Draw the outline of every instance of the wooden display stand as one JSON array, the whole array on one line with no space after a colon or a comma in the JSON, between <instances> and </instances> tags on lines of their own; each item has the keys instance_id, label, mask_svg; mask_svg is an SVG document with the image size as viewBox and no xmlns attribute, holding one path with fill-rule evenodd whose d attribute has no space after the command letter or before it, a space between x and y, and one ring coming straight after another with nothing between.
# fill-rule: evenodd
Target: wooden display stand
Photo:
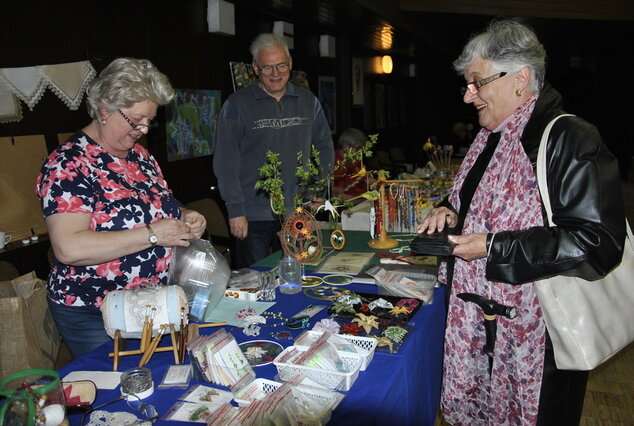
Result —
<instances>
[{"instance_id":1,"label":"wooden display stand","mask_svg":"<svg viewBox=\"0 0 634 426\"><path fill-rule=\"evenodd\" d=\"M379 197L382 213L382 219L381 230L378 237L368 241L367 245L371 248L378 249L389 249L397 247L400 243L398 241L387 236L387 216L385 213L387 208L387 204L385 196L385 188L386 184L398 183L396 184L420 182L422 180L387 180L384 174L380 174L377 180L376 184L379 188Z\"/></svg>"},{"instance_id":2,"label":"wooden display stand","mask_svg":"<svg viewBox=\"0 0 634 426\"><path fill-rule=\"evenodd\" d=\"M114 351L108 355L113 358L113 371L118 371L119 360L121 356L136 355L144 354L139 362L138 366L141 367L147 363L155 352L162 352L173 351L174 355L174 360L176 364L180 364L179 343L176 337L174 324L162 324L157 334L152 339L151 334L151 329L146 330L146 328L142 331L142 335L140 348L136 350L121 350L123 344L123 340L119 329L115 331L114 342ZM163 335L169 327L172 344L168 346L158 347Z\"/></svg>"},{"instance_id":3,"label":"wooden display stand","mask_svg":"<svg viewBox=\"0 0 634 426\"><path fill-rule=\"evenodd\" d=\"M109 353L109 357L113 358L113 371L117 371L120 357L130 355L143 355L138 365L140 367L148 363L152 356L156 352L162 352L173 351L175 364L184 363L186 343L199 335L199 328L217 327L226 326L227 322L220 322L216 323L205 323L203 324L191 323L185 325L181 324L180 335L177 340L174 324L164 324L159 328L159 332L152 338L151 334L152 330L152 324L143 327L140 348L136 350L121 350L123 343L120 330L115 330L114 343L114 351ZM169 327L172 344L168 346L158 347L163 335Z\"/></svg>"}]
</instances>

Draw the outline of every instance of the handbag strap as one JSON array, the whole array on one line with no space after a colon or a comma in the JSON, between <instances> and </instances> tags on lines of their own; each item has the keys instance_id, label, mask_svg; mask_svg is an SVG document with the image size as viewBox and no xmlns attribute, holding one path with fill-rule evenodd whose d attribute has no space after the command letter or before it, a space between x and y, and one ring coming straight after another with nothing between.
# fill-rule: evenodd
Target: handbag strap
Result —
<instances>
[{"instance_id":1,"label":"handbag strap","mask_svg":"<svg viewBox=\"0 0 634 426\"><path fill-rule=\"evenodd\" d=\"M567 116L575 116L572 114L563 114L554 118L546 127L542 136L538 152L536 170L538 187L542 200L543 205L547 215L549 226L555 226L552 220L552 212L547 184L546 150L548 142L549 134L553 125L559 118ZM628 220L625 220L626 228L626 235L629 239L629 244L634 244L634 236Z\"/></svg>"},{"instance_id":2,"label":"handbag strap","mask_svg":"<svg viewBox=\"0 0 634 426\"><path fill-rule=\"evenodd\" d=\"M542 200L543 205L547 215L548 223L551 226L555 226L552 220L552 212L547 183L546 150L551 129L556 121L561 118L567 116L575 116L572 114L563 114L554 118L546 127L543 133L540 144L537 157L537 163L536 170L538 187Z\"/></svg>"}]
</instances>

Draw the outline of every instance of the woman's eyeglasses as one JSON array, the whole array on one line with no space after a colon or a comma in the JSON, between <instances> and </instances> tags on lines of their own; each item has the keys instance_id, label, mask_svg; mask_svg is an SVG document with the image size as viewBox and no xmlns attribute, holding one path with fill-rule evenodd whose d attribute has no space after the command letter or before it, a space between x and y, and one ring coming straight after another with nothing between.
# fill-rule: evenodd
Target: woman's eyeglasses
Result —
<instances>
[{"instance_id":1,"label":"woman's eyeglasses","mask_svg":"<svg viewBox=\"0 0 634 426\"><path fill-rule=\"evenodd\" d=\"M280 63L278 64L261 66L257 67L259 68L261 73L265 75L270 75L273 71L275 69L280 73L284 73L288 71L290 67L289 63Z\"/></svg>"},{"instance_id":2,"label":"woman's eyeglasses","mask_svg":"<svg viewBox=\"0 0 634 426\"><path fill-rule=\"evenodd\" d=\"M154 121L150 121L147 125L145 124L140 124L136 123L133 121L125 114L119 109L117 109L118 112L124 119L132 128L134 130L142 131L147 129L148 131L157 127L158 127L158 122Z\"/></svg>"},{"instance_id":3,"label":"woman's eyeglasses","mask_svg":"<svg viewBox=\"0 0 634 426\"><path fill-rule=\"evenodd\" d=\"M493 75L478 81L474 81L467 83L466 87L461 87L460 90L463 97L468 90L473 96L479 92L479 88L500 78L508 74L506 72L502 72Z\"/></svg>"}]
</instances>

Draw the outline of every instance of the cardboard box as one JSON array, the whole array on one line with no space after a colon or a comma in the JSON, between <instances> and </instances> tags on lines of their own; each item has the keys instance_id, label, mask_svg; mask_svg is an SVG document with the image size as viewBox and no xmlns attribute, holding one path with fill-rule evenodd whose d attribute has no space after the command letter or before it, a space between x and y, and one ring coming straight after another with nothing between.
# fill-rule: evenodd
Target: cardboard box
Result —
<instances>
[{"instance_id":1,"label":"cardboard box","mask_svg":"<svg viewBox=\"0 0 634 426\"><path fill-rule=\"evenodd\" d=\"M46 301L46 283L36 277L35 271L12 280L0 282L0 377L5 377L15 372L32 368L53 369L58 355L61 340Z\"/></svg>"},{"instance_id":2,"label":"cardboard box","mask_svg":"<svg viewBox=\"0 0 634 426\"><path fill-rule=\"evenodd\" d=\"M370 211L374 201L364 200L364 201L353 207L341 213L341 218L342 228L344 231L349 230L369 231L370 217Z\"/></svg>"},{"instance_id":3,"label":"cardboard box","mask_svg":"<svg viewBox=\"0 0 634 426\"><path fill-rule=\"evenodd\" d=\"M259 288L244 289L236 289L228 288L225 292L225 297L242 300L251 301L257 301L261 297L261 293Z\"/></svg>"}]
</instances>

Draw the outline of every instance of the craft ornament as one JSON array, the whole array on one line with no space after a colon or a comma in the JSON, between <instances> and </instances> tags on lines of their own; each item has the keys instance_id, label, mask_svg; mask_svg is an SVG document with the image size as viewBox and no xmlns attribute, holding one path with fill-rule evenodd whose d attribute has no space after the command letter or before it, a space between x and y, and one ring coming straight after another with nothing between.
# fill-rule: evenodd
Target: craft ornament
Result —
<instances>
[{"instance_id":1,"label":"craft ornament","mask_svg":"<svg viewBox=\"0 0 634 426\"><path fill-rule=\"evenodd\" d=\"M338 286L342 286L350 284L353 280L355 278L350 275L340 274L336 274L338 275L328 275L323 278L323 281L327 284Z\"/></svg>"},{"instance_id":2,"label":"craft ornament","mask_svg":"<svg viewBox=\"0 0 634 426\"><path fill-rule=\"evenodd\" d=\"M311 298L319 300L335 300L343 294L343 290L336 287L330 286L326 286L322 285L320 286L311 288L307 288L303 290L304 295Z\"/></svg>"},{"instance_id":3,"label":"craft ornament","mask_svg":"<svg viewBox=\"0 0 634 426\"><path fill-rule=\"evenodd\" d=\"M378 307L381 308L387 309L391 309L394 307L393 304L382 298L381 298L374 300L368 304L369 309L373 310Z\"/></svg>"},{"instance_id":4,"label":"craft ornament","mask_svg":"<svg viewBox=\"0 0 634 426\"><path fill-rule=\"evenodd\" d=\"M284 222L281 230L278 234L283 250L287 255L295 258L304 263L311 263L321 257L322 253L321 229L313 216L308 212L299 206L295 211L288 216Z\"/></svg>"},{"instance_id":5,"label":"craft ornament","mask_svg":"<svg viewBox=\"0 0 634 426\"><path fill-rule=\"evenodd\" d=\"M340 326L337 322L330 318L326 318L317 322L313 327L313 331L329 332L333 334L338 334L340 331Z\"/></svg>"},{"instance_id":6,"label":"craft ornament","mask_svg":"<svg viewBox=\"0 0 634 426\"><path fill-rule=\"evenodd\" d=\"M410 310L405 307L401 306L397 306L388 312L391 314L395 316L402 314L404 314L406 315L410 313Z\"/></svg>"},{"instance_id":7,"label":"craft ornament","mask_svg":"<svg viewBox=\"0 0 634 426\"><path fill-rule=\"evenodd\" d=\"M395 342L400 343L401 343L404 338L408 333L409 332L405 329L401 327L395 326L388 326L383 333L384 336Z\"/></svg>"},{"instance_id":8,"label":"craft ornament","mask_svg":"<svg viewBox=\"0 0 634 426\"><path fill-rule=\"evenodd\" d=\"M306 276L304 277L303 277L301 282L302 286L306 288L313 287L317 286L323 283L323 279L321 277L315 276Z\"/></svg>"},{"instance_id":9,"label":"craft ornament","mask_svg":"<svg viewBox=\"0 0 634 426\"><path fill-rule=\"evenodd\" d=\"M379 329L378 317L372 315L368 316L361 313L357 313L355 318L351 321L357 323L358 323L360 327L364 329L364 331L368 334L375 328Z\"/></svg>"}]
</instances>

